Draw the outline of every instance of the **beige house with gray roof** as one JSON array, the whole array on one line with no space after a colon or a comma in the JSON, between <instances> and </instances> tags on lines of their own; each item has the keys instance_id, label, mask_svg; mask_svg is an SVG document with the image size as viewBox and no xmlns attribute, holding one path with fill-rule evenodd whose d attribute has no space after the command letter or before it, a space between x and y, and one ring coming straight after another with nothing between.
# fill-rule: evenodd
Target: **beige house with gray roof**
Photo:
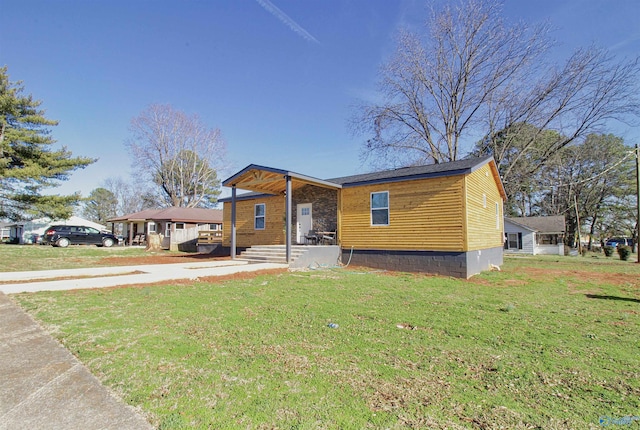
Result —
<instances>
[{"instance_id":1,"label":"beige house with gray roof","mask_svg":"<svg viewBox=\"0 0 640 430\"><path fill-rule=\"evenodd\" d=\"M505 217L504 223L505 239L504 249L506 253L538 255L564 255L564 247L565 221L564 216L548 216L546 217Z\"/></svg>"}]
</instances>

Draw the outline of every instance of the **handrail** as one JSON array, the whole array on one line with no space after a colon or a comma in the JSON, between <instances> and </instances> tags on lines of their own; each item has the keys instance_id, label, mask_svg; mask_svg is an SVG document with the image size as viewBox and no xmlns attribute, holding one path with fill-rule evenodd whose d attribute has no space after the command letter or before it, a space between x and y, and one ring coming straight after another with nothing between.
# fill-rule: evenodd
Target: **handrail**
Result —
<instances>
[{"instance_id":1,"label":"handrail","mask_svg":"<svg viewBox=\"0 0 640 430\"><path fill-rule=\"evenodd\" d=\"M202 230L198 232L198 237L197 244L207 244L222 243L222 231L218 230Z\"/></svg>"}]
</instances>

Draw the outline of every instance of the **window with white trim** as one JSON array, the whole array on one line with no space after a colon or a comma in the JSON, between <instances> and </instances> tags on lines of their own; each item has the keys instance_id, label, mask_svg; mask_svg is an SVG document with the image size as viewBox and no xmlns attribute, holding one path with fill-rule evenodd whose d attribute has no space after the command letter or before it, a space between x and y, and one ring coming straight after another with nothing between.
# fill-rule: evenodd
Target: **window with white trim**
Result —
<instances>
[{"instance_id":1,"label":"window with white trim","mask_svg":"<svg viewBox=\"0 0 640 430\"><path fill-rule=\"evenodd\" d=\"M185 223L175 223L175 229L178 230L184 230L185 226Z\"/></svg>"},{"instance_id":2,"label":"window with white trim","mask_svg":"<svg viewBox=\"0 0 640 430\"><path fill-rule=\"evenodd\" d=\"M259 230L265 230L265 220L266 208L266 204L263 203L254 205L254 229Z\"/></svg>"},{"instance_id":3,"label":"window with white trim","mask_svg":"<svg viewBox=\"0 0 640 430\"><path fill-rule=\"evenodd\" d=\"M372 192L371 195L370 207L371 209L371 225L379 225L384 226L389 225L389 194L388 190L383 192Z\"/></svg>"},{"instance_id":4,"label":"window with white trim","mask_svg":"<svg viewBox=\"0 0 640 430\"><path fill-rule=\"evenodd\" d=\"M168 221L165 225L165 237L170 237L171 235L171 223L169 222Z\"/></svg>"}]
</instances>

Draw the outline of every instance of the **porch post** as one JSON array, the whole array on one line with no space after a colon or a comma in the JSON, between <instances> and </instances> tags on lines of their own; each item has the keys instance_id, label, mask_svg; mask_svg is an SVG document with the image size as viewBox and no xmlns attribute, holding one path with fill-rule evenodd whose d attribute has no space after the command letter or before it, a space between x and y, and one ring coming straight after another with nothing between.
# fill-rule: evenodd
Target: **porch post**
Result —
<instances>
[{"instance_id":1,"label":"porch post","mask_svg":"<svg viewBox=\"0 0 640 430\"><path fill-rule=\"evenodd\" d=\"M231 259L236 259L236 187L235 183L232 187L231 204L232 204L231 209L231 245L230 243L231 249Z\"/></svg>"},{"instance_id":2,"label":"porch post","mask_svg":"<svg viewBox=\"0 0 640 430\"><path fill-rule=\"evenodd\" d=\"M134 222L130 221L128 223L128 234L129 238L128 243L130 247L132 245L133 235L133 223Z\"/></svg>"},{"instance_id":3,"label":"porch post","mask_svg":"<svg viewBox=\"0 0 640 430\"><path fill-rule=\"evenodd\" d=\"M292 216L291 212L292 208L291 177L288 175L285 176L286 184L286 190L285 194L286 200L286 224L285 228L286 240L286 261L288 265L291 260L291 224Z\"/></svg>"}]
</instances>

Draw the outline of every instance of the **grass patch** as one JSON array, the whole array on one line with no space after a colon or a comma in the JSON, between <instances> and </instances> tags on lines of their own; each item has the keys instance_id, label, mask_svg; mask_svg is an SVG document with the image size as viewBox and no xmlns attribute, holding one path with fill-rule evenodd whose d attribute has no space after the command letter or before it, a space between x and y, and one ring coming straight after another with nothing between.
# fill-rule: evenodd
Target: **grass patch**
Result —
<instances>
[{"instance_id":1,"label":"grass patch","mask_svg":"<svg viewBox=\"0 0 640 430\"><path fill-rule=\"evenodd\" d=\"M334 270L290 273L217 283L23 294L13 296L105 383L132 405L141 407L155 426L164 429L197 428L433 428L535 428L556 429L599 428L599 417L640 415L640 265L619 262L597 265L586 258L507 258L502 271L486 273L467 281L441 277Z\"/></svg>"},{"instance_id":2,"label":"grass patch","mask_svg":"<svg viewBox=\"0 0 640 430\"><path fill-rule=\"evenodd\" d=\"M63 248L39 245L20 245L0 244L0 272L9 272L35 270L67 269L122 265L128 264L135 258L147 258L155 256L175 255L177 256L187 254L183 252L162 251L158 252L147 252L144 248L122 247L117 246L109 248L82 245Z\"/></svg>"}]
</instances>

